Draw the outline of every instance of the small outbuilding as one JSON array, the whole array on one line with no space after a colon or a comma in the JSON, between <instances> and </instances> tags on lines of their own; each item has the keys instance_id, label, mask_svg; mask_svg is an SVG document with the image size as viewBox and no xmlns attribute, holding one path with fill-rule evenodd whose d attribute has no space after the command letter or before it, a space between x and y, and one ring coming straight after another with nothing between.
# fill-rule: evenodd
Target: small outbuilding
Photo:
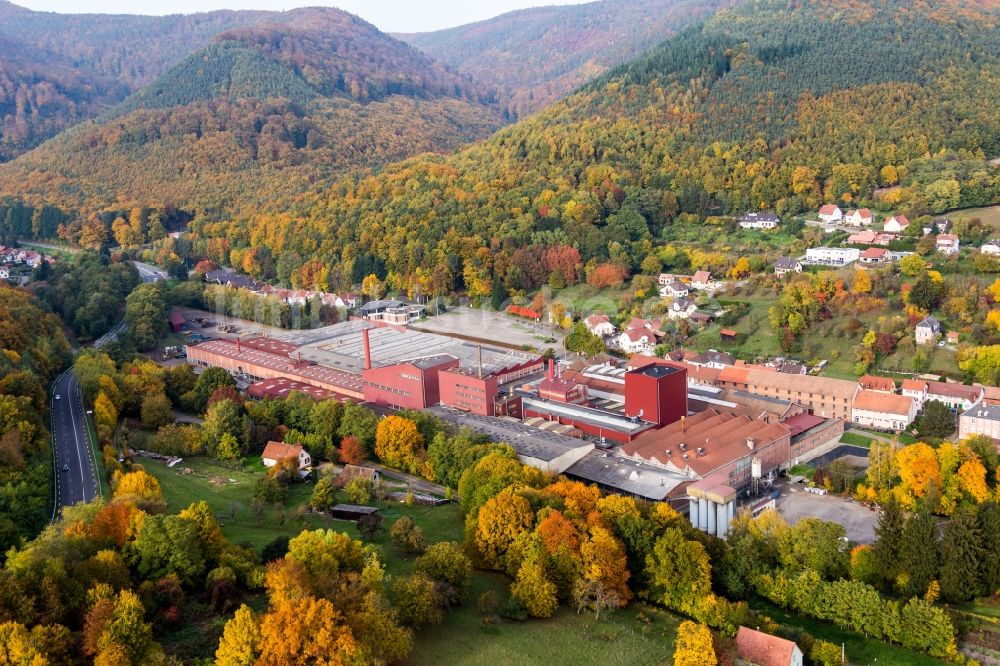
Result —
<instances>
[{"instance_id":1,"label":"small outbuilding","mask_svg":"<svg viewBox=\"0 0 1000 666\"><path fill-rule=\"evenodd\" d=\"M378 508L369 506L346 504L337 504L329 511L332 517L344 520L355 521L359 520L366 516L378 513Z\"/></svg>"}]
</instances>

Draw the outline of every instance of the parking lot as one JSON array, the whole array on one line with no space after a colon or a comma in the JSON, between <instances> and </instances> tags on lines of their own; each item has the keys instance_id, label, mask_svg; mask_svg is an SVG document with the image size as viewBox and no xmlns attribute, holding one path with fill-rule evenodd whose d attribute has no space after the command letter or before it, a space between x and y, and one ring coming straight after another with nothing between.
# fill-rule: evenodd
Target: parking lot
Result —
<instances>
[{"instance_id":1,"label":"parking lot","mask_svg":"<svg viewBox=\"0 0 1000 666\"><path fill-rule=\"evenodd\" d=\"M805 492L803 484L784 484L778 488L782 493L777 502L777 511L791 525L805 518L814 517L844 525L848 539L854 542L867 544L874 540L874 529L878 519L878 512L855 502L831 495L818 495Z\"/></svg>"}]
</instances>

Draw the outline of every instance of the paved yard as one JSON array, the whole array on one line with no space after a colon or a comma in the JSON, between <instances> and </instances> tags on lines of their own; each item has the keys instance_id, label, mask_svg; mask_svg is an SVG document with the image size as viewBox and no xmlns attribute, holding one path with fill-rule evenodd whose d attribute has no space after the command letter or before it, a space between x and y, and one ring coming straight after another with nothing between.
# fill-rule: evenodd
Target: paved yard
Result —
<instances>
[{"instance_id":1,"label":"paved yard","mask_svg":"<svg viewBox=\"0 0 1000 666\"><path fill-rule=\"evenodd\" d=\"M478 310L465 307L456 307L441 315L429 317L411 325L415 329L448 335L455 335L497 342L509 346L519 347L525 345L541 348L548 346L561 347L559 343L543 343L544 338L551 337L561 340L564 333L557 327L552 327L547 323L535 323L528 320L516 318L510 315L489 310Z\"/></svg>"},{"instance_id":2,"label":"paved yard","mask_svg":"<svg viewBox=\"0 0 1000 666\"><path fill-rule=\"evenodd\" d=\"M878 513L860 504L830 495L819 495L805 492L803 484L787 484L780 488L782 494L777 501L778 512L788 523L793 524L805 518L812 517L834 522L844 526L847 536L851 541L859 543L871 543L874 539L874 530L878 517Z\"/></svg>"}]
</instances>

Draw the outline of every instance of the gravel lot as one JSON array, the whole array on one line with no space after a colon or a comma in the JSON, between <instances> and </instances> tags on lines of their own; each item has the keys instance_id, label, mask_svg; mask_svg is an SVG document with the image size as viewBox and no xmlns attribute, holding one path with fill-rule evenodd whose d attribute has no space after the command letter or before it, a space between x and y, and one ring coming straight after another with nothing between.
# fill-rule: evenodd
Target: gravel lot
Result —
<instances>
[{"instance_id":1,"label":"gravel lot","mask_svg":"<svg viewBox=\"0 0 1000 666\"><path fill-rule=\"evenodd\" d=\"M854 542L865 544L872 543L874 539L874 529L878 519L878 513L858 503L827 494L822 496L806 492L804 484L787 484L780 487L782 494L777 501L778 512L788 523L793 524L805 518L814 517L840 524L845 528L848 539Z\"/></svg>"}]
</instances>

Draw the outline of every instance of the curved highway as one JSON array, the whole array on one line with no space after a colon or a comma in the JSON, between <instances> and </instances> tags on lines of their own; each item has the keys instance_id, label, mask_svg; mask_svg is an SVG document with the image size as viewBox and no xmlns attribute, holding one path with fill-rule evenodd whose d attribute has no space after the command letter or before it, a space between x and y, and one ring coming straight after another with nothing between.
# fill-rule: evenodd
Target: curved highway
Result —
<instances>
[{"instance_id":1,"label":"curved highway","mask_svg":"<svg viewBox=\"0 0 1000 666\"><path fill-rule=\"evenodd\" d=\"M56 507L70 506L79 502L88 502L100 496L96 472L79 381L72 372L67 371L54 382L53 387L51 418L56 480Z\"/></svg>"},{"instance_id":2,"label":"curved highway","mask_svg":"<svg viewBox=\"0 0 1000 666\"><path fill-rule=\"evenodd\" d=\"M56 509L82 502L89 502L100 496L100 489L81 388L78 381L71 369L63 373L54 383L52 388L50 425L53 443ZM134 262L144 282L153 282L166 279L166 274L156 267ZM94 346L99 349L113 341L124 332L126 325L123 319L103 336L94 342Z\"/></svg>"}]
</instances>

